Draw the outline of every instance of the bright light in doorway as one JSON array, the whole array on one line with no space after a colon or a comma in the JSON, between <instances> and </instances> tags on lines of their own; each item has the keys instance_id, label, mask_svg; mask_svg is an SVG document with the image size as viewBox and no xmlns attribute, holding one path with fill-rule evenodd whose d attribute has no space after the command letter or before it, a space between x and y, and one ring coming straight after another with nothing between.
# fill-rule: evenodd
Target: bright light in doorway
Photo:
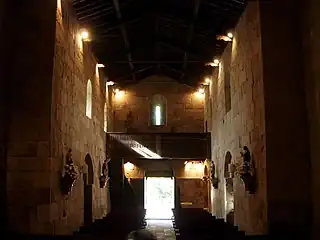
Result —
<instances>
[{"instance_id":1,"label":"bright light in doorway","mask_svg":"<svg viewBox=\"0 0 320 240\"><path fill-rule=\"evenodd\" d=\"M155 109L155 120L156 120L155 124L156 126L160 126L161 124L161 108L160 106L156 106Z\"/></svg>"},{"instance_id":2,"label":"bright light in doorway","mask_svg":"<svg viewBox=\"0 0 320 240\"><path fill-rule=\"evenodd\" d=\"M233 38L233 34L230 32L226 35L231 39Z\"/></svg>"},{"instance_id":3,"label":"bright light in doorway","mask_svg":"<svg viewBox=\"0 0 320 240\"><path fill-rule=\"evenodd\" d=\"M146 219L170 219L173 214L172 210L174 207L174 178L166 177L149 177L145 179L145 199Z\"/></svg>"}]
</instances>

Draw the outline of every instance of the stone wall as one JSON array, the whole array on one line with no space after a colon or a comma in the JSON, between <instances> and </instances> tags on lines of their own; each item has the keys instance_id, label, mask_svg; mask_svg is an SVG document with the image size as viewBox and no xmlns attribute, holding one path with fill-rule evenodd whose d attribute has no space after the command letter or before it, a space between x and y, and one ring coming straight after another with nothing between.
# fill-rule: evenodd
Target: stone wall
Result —
<instances>
[{"instance_id":1,"label":"stone wall","mask_svg":"<svg viewBox=\"0 0 320 240\"><path fill-rule=\"evenodd\" d=\"M253 156L259 181L258 182L258 190L256 194L250 195L245 189L241 179L237 176L233 180L234 203L235 213L235 224L248 233L263 233L267 231L266 178L265 170L266 166L265 133L264 110L263 85L262 79L263 75L262 70L261 42L258 3L251 2L242 16L234 30L234 38L233 42L228 44L222 56L220 67L214 70L211 84L206 91L212 102L212 122L211 126L212 140L212 159L215 163L217 176L219 181L219 189L212 189L212 208L213 214L220 218L226 218L227 211L226 206L226 180L224 175L226 154L229 150L231 154L233 163L238 163L242 162L240 155L243 146L248 146ZM227 77L226 73L229 73L230 80L231 100L231 110L226 111L225 102L226 86L225 82Z\"/></svg>"},{"instance_id":2,"label":"stone wall","mask_svg":"<svg viewBox=\"0 0 320 240\"><path fill-rule=\"evenodd\" d=\"M306 104L304 88L302 61L301 38L296 34L300 15L299 1L270 1L260 3L261 29L262 35L263 73L265 108L266 130L267 168L268 221L270 231L306 231L310 226L311 221L310 182L310 163Z\"/></svg>"},{"instance_id":3,"label":"stone wall","mask_svg":"<svg viewBox=\"0 0 320 240\"><path fill-rule=\"evenodd\" d=\"M203 132L203 116L204 114L203 99L199 99L195 97L194 92L195 90L185 85L180 84L169 78L156 76L151 76L132 86L128 86L125 90L125 95L122 99L113 98L114 114L114 130L117 132L124 132L124 122L129 111L132 111L134 119L132 127L135 132ZM161 94L167 99L167 122L166 126L160 127L152 127L150 124L150 100L154 94Z\"/></svg>"},{"instance_id":4,"label":"stone wall","mask_svg":"<svg viewBox=\"0 0 320 240\"><path fill-rule=\"evenodd\" d=\"M51 126L51 143L50 147L51 161L51 193L50 216L51 220L54 224L54 229L55 233L70 233L82 225L84 221L84 212L91 210L86 208L85 197L92 201L92 214L93 219L101 218L109 212L108 203L108 192L107 188L99 188L99 178L101 170L101 166L106 157L106 138L104 130L104 108L106 96L106 86L96 66L97 63L90 50L90 43L83 42L80 37L80 29L75 19L71 6L71 1L62 1L62 9L57 11L54 68ZM73 159L78 168L80 174L68 199L63 198L60 193L58 184L62 171L66 154L69 148L72 149ZM87 83L89 79L92 84L92 118L86 117L86 99ZM83 187L91 182L84 183L83 174L89 175L93 174L93 179L92 192L92 196L85 196L87 193ZM92 167L86 165L85 158L91 159L93 167L93 172L90 172Z\"/></svg>"},{"instance_id":5,"label":"stone wall","mask_svg":"<svg viewBox=\"0 0 320 240\"><path fill-rule=\"evenodd\" d=\"M5 226L6 220L6 207L5 209L6 203L6 126L5 122L6 114L6 82L5 80L6 78L4 70L7 68L5 63L6 57L5 42L4 27L5 1L0 1L0 35L2 36L0 40L0 52L2 53L0 57L0 112L2 113L0 117L0 177L0 190L1 188L0 197L0 207L1 205L0 211L1 213L0 218L4 224L0 227L0 231L6 229L6 224Z\"/></svg>"},{"instance_id":6,"label":"stone wall","mask_svg":"<svg viewBox=\"0 0 320 240\"><path fill-rule=\"evenodd\" d=\"M195 179L179 178L177 179L176 180L176 186L178 187L180 195L179 197L182 209L183 208L198 208L207 209L208 207L208 182L204 181L201 179Z\"/></svg>"},{"instance_id":7,"label":"stone wall","mask_svg":"<svg viewBox=\"0 0 320 240\"><path fill-rule=\"evenodd\" d=\"M313 239L319 239L320 233L320 205L319 207L320 196L319 192L320 186L320 175L319 177L320 164L319 160L320 156L320 80L319 82L320 74L319 60L320 50L320 44L318 40L320 36L320 29L318 9L319 9L319 2L315 0L308 0L300 4L301 14L301 37L304 55L304 74L308 114L310 139L311 167L312 171L311 174L313 182L312 181L313 204L313 229L314 235Z\"/></svg>"},{"instance_id":8,"label":"stone wall","mask_svg":"<svg viewBox=\"0 0 320 240\"><path fill-rule=\"evenodd\" d=\"M54 49L55 15L56 1L26 1L18 2L6 1L5 33L5 49L6 64L3 73L7 82L6 89L6 103L8 107L6 112L7 148L7 174L6 178L7 184L7 202L8 230L21 233L36 232L51 232L52 228L49 223L49 211L47 207L50 203L50 161L48 147L50 143L50 115L52 74ZM16 20L11 20L14 15Z\"/></svg>"},{"instance_id":9,"label":"stone wall","mask_svg":"<svg viewBox=\"0 0 320 240\"><path fill-rule=\"evenodd\" d=\"M9 106L4 111L1 103L0 110L6 114L1 115L0 124L1 148L1 154L6 156L6 161L2 161L1 167L7 167L7 173L2 175L1 183L3 187L1 206L6 206L8 225L7 230L22 233L45 234L68 234L78 229L83 223L84 194L83 193L84 185L82 181L84 159L87 154L91 156L94 168L93 204L92 213L94 219L100 218L107 213L108 195L107 189L99 189L98 184L98 175L101 168L101 163L105 158L105 134L103 130L103 111L105 99L105 83L101 81L96 72L96 62L90 51L90 47L86 45L78 49L82 41L77 41L79 30L74 15L70 6L71 1L63 1L63 15L59 10L57 15L57 0L48 1L25 1L18 3L6 0L6 16L3 21L4 31L1 40L1 64L1 91L5 88L5 94L0 94L4 99L5 106ZM80 175L68 199L63 198L60 192L59 179L61 175L66 153L70 147L73 151L73 158L80 171ZM85 117L86 83L90 77L93 87L93 116L90 120ZM16 16L13 22L12 15Z\"/></svg>"},{"instance_id":10,"label":"stone wall","mask_svg":"<svg viewBox=\"0 0 320 240\"><path fill-rule=\"evenodd\" d=\"M219 189L212 191L213 213L219 217L226 217L229 196L226 192L226 186L224 174L226 152L230 151L233 163L241 163L240 151L243 146L247 146L251 152L257 176L257 191L254 195L244 191L244 185L237 175L233 180L233 190L235 218L234 223L249 234L260 234L277 231L288 232L298 232L305 231L311 226L310 187L310 163L308 143L309 139L306 115L307 115L302 66L302 55L300 39L295 28L299 25L299 8L296 1L270 1L266 2L250 2L234 30L234 41L228 45L223 54L220 67L214 71L211 86L207 89L207 93L212 99L212 136L213 142L212 159L216 164L218 177L220 181ZM311 124L311 131L317 134L316 120L317 112L314 104L318 91L315 84L306 79L307 91L313 90L309 97L308 93ZM231 82L231 111L226 108L228 89L225 82L229 74ZM318 142L314 134L310 141ZM206 97L206 105L208 106L210 97ZM305 72L315 72L309 69ZM309 73L308 77L312 79Z\"/></svg>"}]
</instances>

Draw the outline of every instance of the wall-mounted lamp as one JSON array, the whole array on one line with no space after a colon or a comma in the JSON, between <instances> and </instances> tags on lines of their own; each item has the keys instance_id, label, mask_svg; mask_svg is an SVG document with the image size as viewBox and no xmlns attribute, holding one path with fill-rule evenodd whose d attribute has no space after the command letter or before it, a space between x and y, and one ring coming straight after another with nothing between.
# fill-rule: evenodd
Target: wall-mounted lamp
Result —
<instances>
[{"instance_id":1,"label":"wall-mounted lamp","mask_svg":"<svg viewBox=\"0 0 320 240\"><path fill-rule=\"evenodd\" d=\"M89 41L89 32L85 29L81 30L81 31L80 35L82 40L85 41Z\"/></svg>"},{"instance_id":2,"label":"wall-mounted lamp","mask_svg":"<svg viewBox=\"0 0 320 240\"><path fill-rule=\"evenodd\" d=\"M220 65L220 61L218 59L214 59L213 62L210 62L205 65L213 67L218 67Z\"/></svg>"},{"instance_id":3,"label":"wall-mounted lamp","mask_svg":"<svg viewBox=\"0 0 320 240\"><path fill-rule=\"evenodd\" d=\"M204 85L210 85L211 81L211 80L208 76L206 79L205 77Z\"/></svg>"},{"instance_id":4,"label":"wall-mounted lamp","mask_svg":"<svg viewBox=\"0 0 320 240\"><path fill-rule=\"evenodd\" d=\"M107 81L107 85L109 86L113 86L115 83L112 81Z\"/></svg>"},{"instance_id":5,"label":"wall-mounted lamp","mask_svg":"<svg viewBox=\"0 0 320 240\"><path fill-rule=\"evenodd\" d=\"M233 37L233 33L232 32L228 32L227 35L231 40Z\"/></svg>"},{"instance_id":6,"label":"wall-mounted lamp","mask_svg":"<svg viewBox=\"0 0 320 240\"><path fill-rule=\"evenodd\" d=\"M198 91L200 94L204 94L205 93L205 89L202 87L201 86L198 90Z\"/></svg>"},{"instance_id":7,"label":"wall-mounted lamp","mask_svg":"<svg viewBox=\"0 0 320 240\"><path fill-rule=\"evenodd\" d=\"M114 90L115 95L115 99L118 100L124 99L123 98L125 94L125 91L123 90L121 90L117 88Z\"/></svg>"},{"instance_id":8,"label":"wall-mounted lamp","mask_svg":"<svg viewBox=\"0 0 320 240\"><path fill-rule=\"evenodd\" d=\"M217 35L217 40L220 40L228 42L232 42L233 34L232 33L228 33L227 37L226 35Z\"/></svg>"},{"instance_id":9,"label":"wall-mounted lamp","mask_svg":"<svg viewBox=\"0 0 320 240\"><path fill-rule=\"evenodd\" d=\"M99 68L104 68L106 66L103 64L96 64L96 67Z\"/></svg>"},{"instance_id":10,"label":"wall-mounted lamp","mask_svg":"<svg viewBox=\"0 0 320 240\"><path fill-rule=\"evenodd\" d=\"M132 171L134 168L134 164L133 164L129 162L128 162L124 164L124 167L125 171Z\"/></svg>"}]
</instances>

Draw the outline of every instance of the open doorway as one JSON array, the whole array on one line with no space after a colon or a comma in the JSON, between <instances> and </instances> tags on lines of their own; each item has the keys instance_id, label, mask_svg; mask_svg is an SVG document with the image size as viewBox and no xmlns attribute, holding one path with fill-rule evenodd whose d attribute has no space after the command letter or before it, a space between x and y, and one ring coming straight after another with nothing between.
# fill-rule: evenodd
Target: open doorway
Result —
<instances>
[{"instance_id":1,"label":"open doorway","mask_svg":"<svg viewBox=\"0 0 320 240\"><path fill-rule=\"evenodd\" d=\"M149 177L145 179L145 192L144 197L145 195L144 203L146 211L146 218L151 219L169 219L173 216L172 210L174 207L174 178L166 177Z\"/></svg>"}]
</instances>

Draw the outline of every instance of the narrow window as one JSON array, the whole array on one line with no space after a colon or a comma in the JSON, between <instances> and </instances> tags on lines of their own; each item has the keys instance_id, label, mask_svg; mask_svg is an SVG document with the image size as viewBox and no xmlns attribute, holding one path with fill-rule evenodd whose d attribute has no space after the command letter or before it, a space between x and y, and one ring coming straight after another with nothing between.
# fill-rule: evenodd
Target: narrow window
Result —
<instances>
[{"instance_id":1,"label":"narrow window","mask_svg":"<svg viewBox=\"0 0 320 240\"><path fill-rule=\"evenodd\" d=\"M152 99L151 106L151 125L156 126L161 126L166 125L166 100L163 96L159 95L154 95Z\"/></svg>"},{"instance_id":2,"label":"narrow window","mask_svg":"<svg viewBox=\"0 0 320 240\"><path fill-rule=\"evenodd\" d=\"M154 115L155 119L155 124L156 126L160 126L161 124L161 107L160 105L156 105L155 108L155 117Z\"/></svg>"},{"instance_id":3,"label":"narrow window","mask_svg":"<svg viewBox=\"0 0 320 240\"><path fill-rule=\"evenodd\" d=\"M107 103L105 103L104 108L104 131L107 132Z\"/></svg>"},{"instance_id":4,"label":"narrow window","mask_svg":"<svg viewBox=\"0 0 320 240\"><path fill-rule=\"evenodd\" d=\"M87 85L86 102L86 116L91 119L92 115L92 87L91 82L92 81L88 80Z\"/></svg>"},{"instance_id":5,"label":"narrow window","mask_svg":"<svg viewBox=\"0 0 320 240\"><path fill-rule=\"evenodd\" d=\"M231 109L231 89L230 78L230 74L228 70L225 70L224 75L224 82L225 98L225 112L228 113Z\"/></svg>"}]
</instances>

